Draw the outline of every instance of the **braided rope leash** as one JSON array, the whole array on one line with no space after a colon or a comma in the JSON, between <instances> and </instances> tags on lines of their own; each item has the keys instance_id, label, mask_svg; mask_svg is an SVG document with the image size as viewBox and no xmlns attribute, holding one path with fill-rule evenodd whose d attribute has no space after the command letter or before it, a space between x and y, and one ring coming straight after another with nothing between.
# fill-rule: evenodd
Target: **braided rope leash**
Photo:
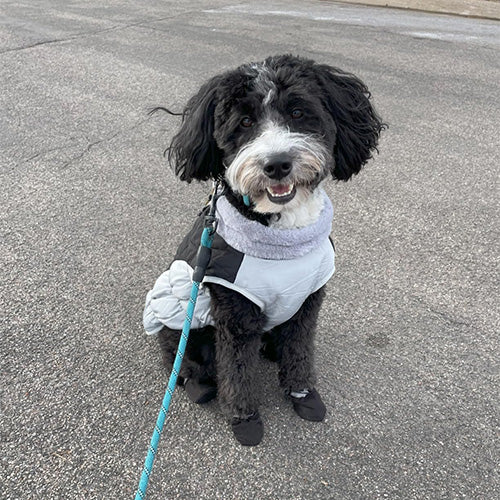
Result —
<instances>
[{"instance_id":1,"label":"braided rope leash","mask_svg":"<svg viewBox=\"0 0 500 500\"><path fill-rule=\"evenodd\" d=\"M135 500L144 500L159 442L164 425L165 420L176 385L188 339L200 286L206 271L211 255L211 248L217 225L217 220L215 216L216 201L219 196L218 191L218 185L216 182L211 200L209 212L205 217L204 227L196 260L196 265L193 274L193 282L180 340L172 370L151 439L135 498Z\"/></svg>"}]
</instances>

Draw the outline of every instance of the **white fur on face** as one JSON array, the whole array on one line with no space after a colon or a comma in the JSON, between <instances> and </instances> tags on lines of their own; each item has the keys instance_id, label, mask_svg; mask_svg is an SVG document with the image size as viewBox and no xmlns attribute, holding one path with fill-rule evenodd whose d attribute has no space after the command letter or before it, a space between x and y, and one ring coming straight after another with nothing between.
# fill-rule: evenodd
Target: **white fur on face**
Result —
<instances>
[{"instance_id":1,"label":"white fur on face","mask_svg":"<svg viewBox=\"0 0 500 500\"><path fill-rule=\"evenodd\" d=\"M291 212L298 209L308 201L311 194L311 185L317 186L316 180L326 175L326 165L328 154L321 142L313 136L294 132L269 120L263 128L261 134L241 149L228 167L225 174L226 179L233 190L250 197L255 211L263 213L276 213ZM264 173L264 167L269 159L280 154L285 154L289 157L292 164L292 171L287 177L278 181L270 178ZM297 192L294 198L286 204L273 203L267 196L266 188L278 184L285 184L294 185Z\"/></svg>"},{"instance_id":2,"label":"white fur on face","mask_svg":"<svg viewBox=\"0 0 500 500\"><path fill-rule=\"evenodd\" d=\"M304 227L312 224L317 221L324 206L324 199L321 193L321 189L317 188L312 193L308 193L307 196L298 198L299 192L291 202L283 206L283 210L270 221L270 226L279 229L294 229Z\"/></svg>"}]
</instances>

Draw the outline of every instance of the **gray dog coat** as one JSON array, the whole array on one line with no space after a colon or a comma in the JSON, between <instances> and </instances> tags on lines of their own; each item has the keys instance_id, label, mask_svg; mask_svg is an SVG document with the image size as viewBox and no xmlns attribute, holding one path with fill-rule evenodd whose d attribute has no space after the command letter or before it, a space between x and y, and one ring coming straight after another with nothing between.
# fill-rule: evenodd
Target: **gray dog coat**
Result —
<instances>
[{"instance_id":1,"label":"gray dog coat","mask_svg":"<svg viewBox=\"0 0 500 500\"><path fill-rule=\"evenodd\" d=\"M214 324L210 311L210 293L205 283L215 283L236 291L258 306L266 317L265 332L291 319L309 295L323 286L333 274L335 269L333 245L330 238L333 216L333 207L326 193L322 189L323 207L318 220L309 226L296 229L280 229L265 226L256 221L252 221L241 215L223 196L217 201L218 228L212 246L212 257L201 285L192 323L194 329ZM193 226L180 245L169 269L162 274L147 295L143 318L143 323L147 334L157 334L164 326L176 330L182 330L192 285L192 276L203 227L205 210L195 221Z\"/></svg>"}]
</instances>

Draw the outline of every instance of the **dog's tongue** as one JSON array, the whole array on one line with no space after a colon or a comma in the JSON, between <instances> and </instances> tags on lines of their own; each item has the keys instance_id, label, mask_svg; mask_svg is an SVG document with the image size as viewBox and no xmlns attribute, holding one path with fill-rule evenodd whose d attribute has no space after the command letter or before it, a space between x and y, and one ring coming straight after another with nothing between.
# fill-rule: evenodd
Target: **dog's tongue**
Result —
<instances>
[{"instance_id":1,"label":"dog's tongue","mask_svg":"<svg viewBox=\"0 0 500 500\"><path fill-rule=\"evenodd\" d=\"M270 187L270 191L275 195L282 195L289 192L290 190L290 185L278 184L279 185L274 185Z\"/></svg>"}]
</instances>

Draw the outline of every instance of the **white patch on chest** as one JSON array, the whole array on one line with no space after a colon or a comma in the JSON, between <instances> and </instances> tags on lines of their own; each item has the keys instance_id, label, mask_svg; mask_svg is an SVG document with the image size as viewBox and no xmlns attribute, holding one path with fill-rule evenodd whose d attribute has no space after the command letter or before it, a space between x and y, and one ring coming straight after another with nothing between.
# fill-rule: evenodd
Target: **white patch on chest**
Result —
<instances>
[{"instance_id":1,"label":"white patch on chest","mask_svg":"<svg viewBox=\"0 0 500 500\"><path fill-rule=\"evenodd\" d=\"M305 200L300 203L290 203L290 205L285 205L279 214L276 214L271 220L269 225L274 228L281 229L292 229L301 228L315 223L319 217L324 205L323 197L320 188L316 188L314 192L309 195Z\"/></svg>"}]
</instances>

